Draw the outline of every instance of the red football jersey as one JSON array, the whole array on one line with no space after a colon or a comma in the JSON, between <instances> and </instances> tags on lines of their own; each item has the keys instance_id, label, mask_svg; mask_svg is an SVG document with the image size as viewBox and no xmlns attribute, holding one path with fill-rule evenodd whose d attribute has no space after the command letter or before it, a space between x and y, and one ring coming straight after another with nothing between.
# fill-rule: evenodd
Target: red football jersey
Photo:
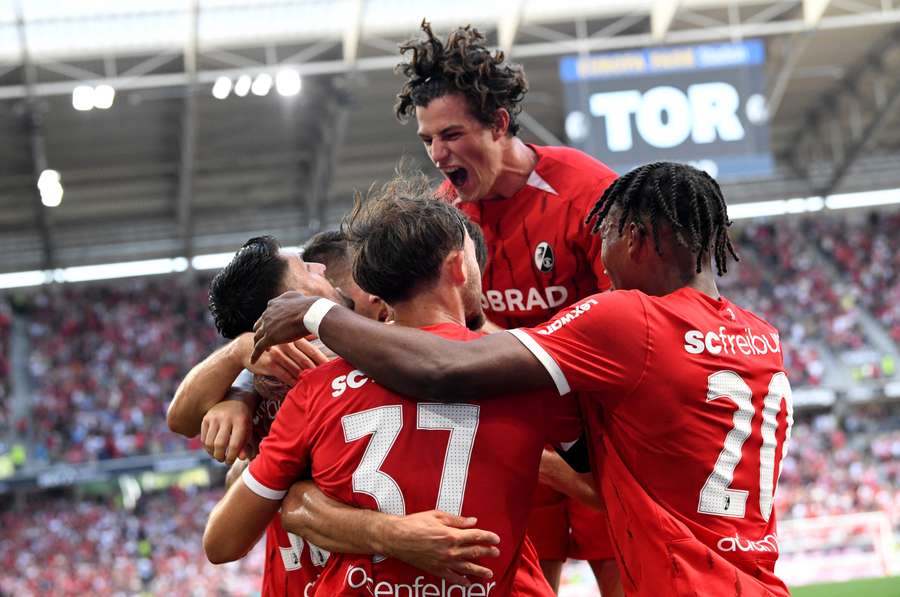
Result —
<instances>
[{"instance_id":1,"label":"red football jersey","mask_svg":"<svg viewBox=\"0 0 900 597\"><path fill-rule=\"evenodd\" d=\"M602 490L625 592L632 595L789 595L784 583L773 574L778 548L773 496L793 420L790 384L785 376L779 335L770 324L723 298L717 300L688 287L663 297L648 296L638 291L618 291L591 296L537 328L511 331L546 367L561 394L577 390L599 467L597 481Z\"/></svg>"},{"instance_id":2,"label":"red football jersey","mask_svg":"<svg viewBox=\"0 0 900 597\"><path fill-rule=\"evenodd\" d=\"M281 524L280 515L275 515L266 529L266 552L261 597L308 597L313 594L313 586L326 563L330 554L296 535L285 531Z\"/></svg>"},{"instance_id":3,"label":"red football jersey","mask_svg":"<svg viewBox=\"0 0 900 597\"><path fill-rule=\"evenodd\" d=\"M298 475L311 469L313 479L325 493L348 504L398 515L435 509L478 518L478 526L501 536L501 556L481 562L495 572L492 580L470 586L466 595L511 595L513 591L542 450L546 442L569 442L580 436L582 428L575 400L560 401L544 392L496 399L482 403L416 403L378 385L340 359L304 373L285 401L257 457L245 472L244 483L262 496L278 500ZM369 583L377 595L405 595L411 585L420 587L424 594L448 594L449 584L394 559L371 558L362 566L358 557L331 557L317 586L329 595L350 594ZM471 340L481 336L455 324L440 324L424 329L453 340ZM541 583L533 594L550 596L553 592L543 579L535 579ZM326 579L335 579L344 585L325 588ZM306 422L299 430L296 421Z\"/></svg>"},{"instance_id":4,"label":"red football jersey","mask_svg":"<svg viewBox=\"0 0 900 597\"><path fill-rule=\"evenodd\" d=\"M457 203L458 207L482 228L488 249L488 262L484 273L482 303L489 320L505 328L537 325L553 316L558 310L592 294L610 288L600 258L601 239L596 235L591 235L584 221L590 210L617 175L603 164L582 152L569 147L528 146L537 153L538 161L525 186L511 197ZM448 180L441 187L442 194L455 198L455 191Z\"/></svg>"},{"instance_id":5,"label":"red football jersey","mask_svg":"<svg viewBox=\"0 0 900 597\"><path fill-rule=\"evenodd\" d=\"M307 597L312 594L312 588L328 557L328 552L283 529L280 516L276 514L266 528L265 541L265 557L261 593L261 597ZM258 404L252 418L252 431L249 446L251 453L255 454L262 439L266 437L290 387L273 378L258 375L253 377L253 388L259 396Z\"/></svg>"}]
</instances>

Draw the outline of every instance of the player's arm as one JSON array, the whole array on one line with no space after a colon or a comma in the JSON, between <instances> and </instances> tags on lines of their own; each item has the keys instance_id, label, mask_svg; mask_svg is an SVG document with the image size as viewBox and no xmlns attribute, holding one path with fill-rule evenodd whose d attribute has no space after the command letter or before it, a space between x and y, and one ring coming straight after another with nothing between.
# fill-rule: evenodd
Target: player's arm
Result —
<instances>
[{"instance_id":1,"label":"player's arm","mask_svg":"<svg viewBox=\"0 0 900 597\"><path fill-rule=\"evenodd\" d=\"M464 576L486 578L491 577L491 570L471 562L477 558L498 556L499 537L494 533L474 528L477 519L455 516L439 511L423 512L401 517L349 506L328 497L309 480L293 485L282 505L282 525L288 531L301 536L321 548L337 553L381 554L392 557L453 582L464 582Z\"/></svg>"},{"instance_id":2,"label":"player's arm","mask_svg":"<svg viewBox=\"0 0 900 597\"><path fill-rule=\"evenodd\" d=\"M540 481L562 493L595 508L604 509L590 473L580 473L575 471L557 452L545 449L542 455L539 474Z\"/></svg>"},{"instance_id":3,"label":"player's arm","mask_svg":"<svg viewBox=\"0 0 900 597\"><path fill-rule=\"evenodd\" d=\"M214 405L223 400L233 383L244 368L243 357L246 351L246 339L242 336L220 348L190 370L178 387L167 411L167 424L172 431L190 438L200 433L202 421L205 415Z\"/></svg>"},{"instance_id":4,"label":"player's arm","mask_svg":"<svg viewBox=\"0 0 900 597\"><path fill-rule=\"evenodd\" d=\"M257 374L274 377L290 385L294 384L301 371L328 361L325 355L313 345L301 338L294 342L275 347L256 363L250 363L253 346L253 335L246 332L216 351L191 369L179 386L168 408L167 419L170 430L190 438L201 432L201 423L209 410L224 399L241 371L246 368Z\"/></svg>"},{"instance_id":5,"label":"player's arm","mask_svg":"<svg viewBox=\"0 0 900 597\"><path fill-rule=\"evenodd\" d=\"M281 504L281 499L268 499L249 489L242 479L233 484L211 513L203 537L204 550L210 562L220 564L240 559L255 545Z\"/></svg>"},{"instance_id":6,"label":"player's arm","mask_svg":"<svg viewBox=\"0 0 900 597\"><path fill-rule=\"evenodd\" d=\"M383 385L406 395L428 400L464 400L502 393L506 394L538 388L554 388L554 382L541 363L510 333L496 333L472 342L453 342L413 328L386 325L366 319L341 306L334 306L326 314L317 331L325 344ZM317 298L290 291L269 302L269 307L257 323L254 359L262 356L269 347L308 334L302 319Z\"/></svg>"},{"instance_id":7,"label":"player's arm","mask_svg":"<svg viewBox=\"0 0 900 597\"><path fill-rule=\"evenodd\" d=\"M237 482L244 470L249 464L249 460L238 458L230 467L225 478L225 485L226 489L230 488L235 482Z\"/></svg>"},{"instance_id":8,"label":"player's arm","mask_svg":"<svg viewBox=\"0 0 900 597\"><path fill-rule=\"evenodd\" d=\"M269 433L261 444L259 454L244 470L210 514L203 538L204 549L209 560L217 564L239 559L251 549L277 511L293 480L308 466L309 444L306 432L306 398L308 389L302 378L297 385L287 394Z\"/></svg>"}]
</instances>

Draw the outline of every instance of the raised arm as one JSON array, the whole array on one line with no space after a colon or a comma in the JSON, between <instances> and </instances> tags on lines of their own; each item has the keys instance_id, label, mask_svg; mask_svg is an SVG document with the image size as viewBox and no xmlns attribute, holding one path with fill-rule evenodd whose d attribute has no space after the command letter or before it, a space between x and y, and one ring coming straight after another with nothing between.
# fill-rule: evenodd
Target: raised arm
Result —
<instances>
[{"instance_id":1,"label":"raised arm","mask_svg":"<svg viewBox=\"0 0 900 597\"><path fill-rule=\"evenodd\" d=\"M244 367L244 356L247 350L247 338L241 336L217 350L191 369L179 385L167 411L167 423L172 431L190 438L200 433L203 417L214 405L223 400L231 386Z\"/></svg>"},{"instance_id":2,"label":"raised arm","mask_svg":"<svg viewBox=\"0 0 900 597\"><path fill-rule=\"evenodd\" d=\"M490 578L491 570L473 563L476 558L499 556L499 537L494 533L474 528L477 519L455 516L437 511L423 512L402 517L385 514L377 511L355 508L329 498L317 488L311 480L295 483L282 503L282 524L286 530L301 536L321 548L338 553L381 554L392 557L453 582L466 584L464 576Z\"/></svg>"},{"instance_id":3,"label":"raised arm","mask_svg":"<svg viewBox=\"0 0 900 597\"><path fill-rule=\"evenodd\" d=\"M328 361L327 357L317 348L302 338L294 342L275 347L262 359L251 366L250 359L254 343L252 333L245 333L236 338L193 367L178 387L167 411L167 423L172 431L190 438L200 433L202 420L212 407L225 399L236 378L244 368L250 369L255 373L274 377L289 385L293 385L302 370L314 367Z\"/></svg>"},{"instance_id":4,"label":"raised arm","mask_svg":"<svg viewBox=\"0 0 900 597\"><path fill-rule=\"evenodd\" d=\"M412 397L430 400L463 400L544 388L554 388L554 382L543 366L516 337L508 333L496 333L472 342L457 342L445 340L427 332L395 325L386 325L363 318L340 306L333 306L324 317L315 331L327 346L365 372L380 384ZM269 307L257 323L253 359L260 358L269 347L306 335L304 316L317 298L290 291L269 302Z\"/></svg>"}]
</instances>

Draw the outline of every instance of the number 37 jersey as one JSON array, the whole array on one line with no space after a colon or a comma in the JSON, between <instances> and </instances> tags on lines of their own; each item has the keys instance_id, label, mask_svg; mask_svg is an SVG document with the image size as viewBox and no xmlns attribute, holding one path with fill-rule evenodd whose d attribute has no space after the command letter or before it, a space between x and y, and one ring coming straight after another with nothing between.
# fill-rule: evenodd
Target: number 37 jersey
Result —
<instances>
[{"instance_id":1,"label":"number 37 jersey","mask_svg":"<svg viewBox=\"0 0 900 597\"><path fill-rule=\"evenodd\" d=\"M437 509L451 514L478 517L478 528L495 532L501 537L501 555L481 563L494 571L494 578L462 590L394 559L332 555L320 577L316 594L341 595L372 594L383 595L511 595L552 596L552 592L539 575L516 574L522 563L525 529L544 444L572 442L583 433L575 399L563 400L548 391L495 399L481 403L428 403L409 400L377 384L340 358L305 373L286 399L245 480L252 490L276 500L302 474L311 468L313 480L326 494L348 504L398 515ZM424 329L452 340L470 340L481 337L460 326L444 324Z\"/></svg>"},{"instance_id":2,"label":"number 37 jersey","mask_svg":"<svg viewBox=\"0 0 900 597\"><path fill-rule=\"evenodd\" d=\"M790 386L785 376L779 335L770 324L724 299L716 299L685 287L664 297L652 297L637 291L617 291L584 299L537 328L510 331L542 362L561 393L578 391L599 469L598 485L602 488L626 593L637 595L788 595L786 587L774 574L778 543L773 498L793 419Z\"/></svg>"}]
</instances>

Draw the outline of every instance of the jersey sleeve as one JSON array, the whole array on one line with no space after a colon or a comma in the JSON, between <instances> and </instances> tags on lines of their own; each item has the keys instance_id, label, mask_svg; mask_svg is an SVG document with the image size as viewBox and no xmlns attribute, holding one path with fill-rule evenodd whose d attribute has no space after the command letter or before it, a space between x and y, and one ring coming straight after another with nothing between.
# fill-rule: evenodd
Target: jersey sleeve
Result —
<instances>
[{"instance_id":1,"label":"jersey sleeve","mask_svg":"<svg viewBox=\"0 0 900 597\"><path fill-rule=\"evenodd\" d=\"M260 445L258 455L245 470L242 476L244 483L255 493L267 499L280 500L286 495L288 489L308 468L310 460L308 425L308 407L310 396L309 385L305 379L301 378L300 382L289 392L279 410L268 434Z\"/></svg>"},{"instance_id":2,"label":"jersey sleeve","mask_svg":"<svg viewBox=\"0 0 900 597\"><path fill-rule=\"evenodd\" d=\"M601 393L617 399L626 396L636 388L645 370L649 352L649 333L645 308L639 292L633 291L615 291L591 296L562 311L546 323L530 329L517 329L509 331L536 357L551 377L560 396L572 391L579 392Z\"/></svg>"}]
</instances>

